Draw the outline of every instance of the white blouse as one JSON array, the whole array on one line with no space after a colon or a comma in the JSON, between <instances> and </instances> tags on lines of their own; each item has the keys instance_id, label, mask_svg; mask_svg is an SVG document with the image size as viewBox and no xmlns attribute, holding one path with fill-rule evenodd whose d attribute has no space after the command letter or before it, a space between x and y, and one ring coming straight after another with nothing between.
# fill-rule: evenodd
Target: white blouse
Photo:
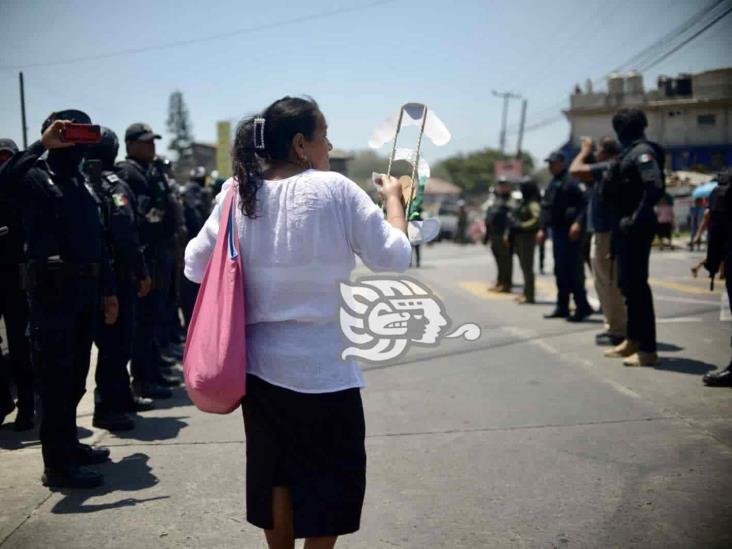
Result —
<instances>
[{"instance_id":1,"label":"white blouse","mask_svg":"<svg viewBox=\"0 0 732 549\"><path fill-rule=\"evenodd\" d=\"M341 360L340 353L348 346L339 326L340 291L339 282L348 280L355 265L355 255L359 256L367 267L376 272L403 272L408 268L411 256L411 246L406 235L386 222L382 211L356 183L338 173L308 170L290 178L274 181L266 180L257 193L257 218L251 219L242 214L237 203L237 224L246 291L247 355L247 372L278 386L305 393L323 393L364 386L360 370L354 359ZM223 199L234 180L228 179L216 199L212 213L197 236L188 243L185 253L185 276L196 283L201 281L216 242Z\"/></svg>"}]
</instances>

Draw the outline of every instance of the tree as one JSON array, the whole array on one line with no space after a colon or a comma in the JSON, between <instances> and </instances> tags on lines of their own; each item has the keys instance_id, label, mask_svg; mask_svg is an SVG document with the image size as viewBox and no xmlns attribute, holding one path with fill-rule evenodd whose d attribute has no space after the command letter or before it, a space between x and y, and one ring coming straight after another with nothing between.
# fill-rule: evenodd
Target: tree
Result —
<instances>
[{"instance_id":1,"label":"tree","mask_svg":"<svg viewBox=\"0 0 732 549\"><path fill-rule=\"evenodd\" d=\"M180 162L190 157L193 151L193 144L192 125L189 117L189 113L184 101L182 92L178 91L174 91L170 96L169 103L169 110L167 122L168 132L173 136L168 146L168 149L177 153L177 162Z\"/></svg>"},{"instance_id":2,"label":"tree","mask_svg":"<svg viewBox=\"0 0 732 549\"><path fill-rule=\"evenodd\" d=\"M465 194L470 195L486 194L495 182L494 171L494 162L507 158L499 150L488 148L465 154L460 154L447 158L435 166L434 172L446 173L452 182L462 188ZM533 172L533 159L527 153L523 153L522 157L525 174Z\"/></svg>"}]
</instances>

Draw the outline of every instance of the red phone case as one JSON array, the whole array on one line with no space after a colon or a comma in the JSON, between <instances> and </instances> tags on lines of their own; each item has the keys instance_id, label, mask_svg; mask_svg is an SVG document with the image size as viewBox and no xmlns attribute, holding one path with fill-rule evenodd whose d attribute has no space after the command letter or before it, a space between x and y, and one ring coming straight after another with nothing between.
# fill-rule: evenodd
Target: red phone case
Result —
<instances>
[{"instance_id":1,"label":"red phone case","mask_svg":"<svg viewBox=\"0 0 732 549\"><path fill-rule=\"evenodd\" d=\"M66 126L63 133L63 140L72 143L98 143L101 139L101 133L99 125L83 124L78 124L74 123Z\"/></svg>"}]
</instances>

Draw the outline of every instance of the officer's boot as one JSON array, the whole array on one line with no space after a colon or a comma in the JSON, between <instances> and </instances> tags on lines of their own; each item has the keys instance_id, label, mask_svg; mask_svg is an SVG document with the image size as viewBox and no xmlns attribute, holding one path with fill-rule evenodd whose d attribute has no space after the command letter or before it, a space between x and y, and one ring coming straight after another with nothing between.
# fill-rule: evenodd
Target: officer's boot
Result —
<instances>
[{"instance_id":1,"label":"officer's boot","mask_svg":"<svg viewBox=\"0 0 732 549\"><path fill-rule=\"evenodd\" d=\"M637 353L639 349L638 341L626 339L622 343L615 347L609 350L605 351L604 356L611 358L626 358L631 356Z\"/></svg>"},{"instance_id":2,"label":"officer's boot","mask_svg":"<svg viewBox=\"0 0 732 549\"><path fill-rule=\"evenodd\" d=\"M732 361L726 368L713 372L708 373L703 376L703 381L706 386L721 387L728 387L732 386Z\"/></svg>"}]
</instances>

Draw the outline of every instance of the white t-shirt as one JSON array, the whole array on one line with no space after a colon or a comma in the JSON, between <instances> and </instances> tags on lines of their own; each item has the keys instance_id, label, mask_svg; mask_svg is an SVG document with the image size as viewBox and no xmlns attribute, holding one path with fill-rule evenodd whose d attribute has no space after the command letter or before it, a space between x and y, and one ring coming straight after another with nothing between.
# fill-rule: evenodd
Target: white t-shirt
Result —
<instances>
[{"instance_id":1,"label":"white t-shirt","mask_svg":"<svg viewBox=\"0 0 732 549\"><path fill-rule=\"evenodd\" d=\"M257 218L251 219L242 214L237 201L236 216L246 293L247 353L247 372L276 385L304 393L323 393L364 386L361 372L354 359L341 360L340 353L348 346L339 326L340 289L339 282L348 280L357 254L367 267L376 272L403 272L408 268L411 256L411 246L406 235L386 222L382 211L356 183L338 173L309 170L286 179L265 182L257 192ZM201 281L216 242L223 199L234 180L228 179L216 199L213 211L198 235L187 244L185 255L185 276L196 283Z\"/></svg>"}]
</instances>

